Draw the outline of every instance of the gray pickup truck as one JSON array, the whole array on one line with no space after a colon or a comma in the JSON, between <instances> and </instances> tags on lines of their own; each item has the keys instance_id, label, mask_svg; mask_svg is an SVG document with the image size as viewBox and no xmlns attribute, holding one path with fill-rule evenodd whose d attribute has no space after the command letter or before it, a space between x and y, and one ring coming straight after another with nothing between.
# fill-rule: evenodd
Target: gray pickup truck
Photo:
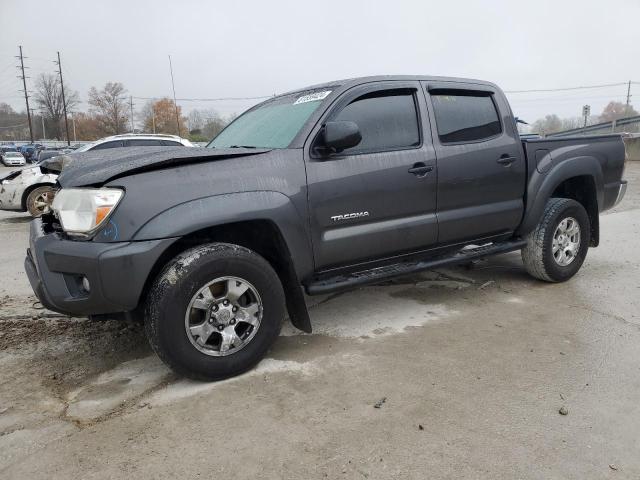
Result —
<instances>
[{"instance_id":1,"label":"gray pickup truck","mask_svg":"<svg viewBox=\"0 0 640 480\"><path fill-rule=\"evenodd\" d=\"M312 329L303 294L324 294L423 270L521 249L525 269L534 277L551 283L569 279L580 269L589 248L599 243L599 213L614 206L625 194L626 182L622 180L625 152L621 136L611 135L555 139L520 139L513 114L501 90L494 84L476 80L414 76L383 76L331 82L271 98L242 114L203 149L141 149L81 153L62 173L50 213L32 221L25 267L35 293L46 308L71 315L143 317L148 338L155 351L173 370L196 379L219 379L238 374L257 364L277 337L285 316L306 333Z\"/></svg>"}]
</instances>

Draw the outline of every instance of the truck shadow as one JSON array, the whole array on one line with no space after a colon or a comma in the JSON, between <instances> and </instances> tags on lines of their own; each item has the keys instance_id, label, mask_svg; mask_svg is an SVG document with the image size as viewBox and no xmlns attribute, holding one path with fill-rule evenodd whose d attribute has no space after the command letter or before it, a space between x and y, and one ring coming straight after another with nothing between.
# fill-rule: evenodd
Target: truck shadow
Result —
<instances>
[{"instance_id":1,"label":"truck shadow","mask_svg":"<svg viewBox=\"0 0 640 480\"><path fill-rule=\"evenodd\" d=\"M3 224L24 224L29 222L34 218L29 215L25 216L21 216L11 217L0 219L0 225Z\"/></svg>"},{"instance_id":2,"label":"truck shadow","mask_svg":"<svg viewBox=\"0 0 640 480\"><path fill-rule=\"evenodd\" d=\"M403 332L406 328L421 326L431 322L444 320L464 307L464 302L487 301L500 297L503 301L517 301L518 292L538 282L526 274L519 253L511 253L476 262L468 266L460 266L429 271L339 293L317 297L307 297L307 305L309 309L314 335L350 338L364 338ZM304 335L286 324L282 336Z\"/></svg>"}]
</instances>

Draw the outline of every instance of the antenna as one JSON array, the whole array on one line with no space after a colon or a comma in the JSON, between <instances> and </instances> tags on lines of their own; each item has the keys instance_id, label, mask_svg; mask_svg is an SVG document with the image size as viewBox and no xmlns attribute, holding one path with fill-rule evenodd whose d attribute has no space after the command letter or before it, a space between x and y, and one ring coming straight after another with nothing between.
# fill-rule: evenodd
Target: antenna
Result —
<instances>
[{"instance_id":1,"label":"antenna","mask_svg":"<svg viewBox=\"0 0 640 480\"><path fill-rule=\"evenodd\" d=\"M174 103L176 116L177 128L178 136L181 136L180 128L179 113L176 98L176 97L173 72L171 59L171 55L168 55L169 59L171 77L173 94Z\"/></svg>"}]
</instances>

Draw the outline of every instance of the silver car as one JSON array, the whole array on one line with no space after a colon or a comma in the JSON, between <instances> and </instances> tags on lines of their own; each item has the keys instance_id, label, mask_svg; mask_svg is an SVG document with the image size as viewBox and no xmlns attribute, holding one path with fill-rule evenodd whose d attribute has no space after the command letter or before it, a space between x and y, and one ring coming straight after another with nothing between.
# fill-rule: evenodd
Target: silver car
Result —
<instances>
[{"instance_id":1,"label":"silver car","mask_svg":"<svg viewBox=\"0 0 640 480\"><path fill-rule=\"evenodd\" d=\"M46 211L53 198L57 178L56 174L43 172L40 166L36 165L30 168L14 171L4 176L0 175L0 210L28 211L33 217L38 217ZM155 146L174 147L178 146L191 147L195 146L188 140L175 135L153 134L123 134L103 138L92 143L84 145L67 156L72 157L77 152L84 152L94 150L143 146Z\"/></svg>"},{"instance_id":2,"label":"silver car","mask_svg":"<svg viewBox=\"0 0 640 480\"><path fill-rule=\"evenodd\" d=\"M23 155L19 152L10 151L2 153L2 163L6 166L21 166L25 165L26 161Z\"/></svg>"}]
</instances>

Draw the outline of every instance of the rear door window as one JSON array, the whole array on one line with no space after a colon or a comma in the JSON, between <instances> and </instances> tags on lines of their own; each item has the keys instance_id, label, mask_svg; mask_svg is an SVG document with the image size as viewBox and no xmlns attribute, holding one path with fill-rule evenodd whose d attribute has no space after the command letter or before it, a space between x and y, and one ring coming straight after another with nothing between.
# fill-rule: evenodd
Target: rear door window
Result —
<instances>
[{"instance_id":1,"label":"rear door window","mask_svg":"<svg viewBox=\"0 0 640 480\"><path fill-rule=\"evenodd\" d=\"M443 143L454 143L479 141L499 135L502 131L500 120L494 101L490 93L458 91L430 92L433 105L439 139Z\"/></svg>"},{"instance_id":2,"label":"rear door window","mask_svg":"<svg viewBox=\"0 0 640 480\"><path fill-rule=\"evenodd\" d=\"M163 139L162 144L165 146L185 146L181 143L176 141L164 140Z\"/></svg>"},{"instance_id":3,"label":"rear door window","mask_svg":"<svg viewBox=\"0 0 640 480\"><path fill-rule=\"evenodd\" d=\"M403 149L419 146L421 142L417 110L413 90L393 90L368 94L358 98L342 109L332 120L337 121L353 121L358 125L362 138L361 142L357 146L344 150L342 154L368 153Z\"/></svg>"}]
</instances>

